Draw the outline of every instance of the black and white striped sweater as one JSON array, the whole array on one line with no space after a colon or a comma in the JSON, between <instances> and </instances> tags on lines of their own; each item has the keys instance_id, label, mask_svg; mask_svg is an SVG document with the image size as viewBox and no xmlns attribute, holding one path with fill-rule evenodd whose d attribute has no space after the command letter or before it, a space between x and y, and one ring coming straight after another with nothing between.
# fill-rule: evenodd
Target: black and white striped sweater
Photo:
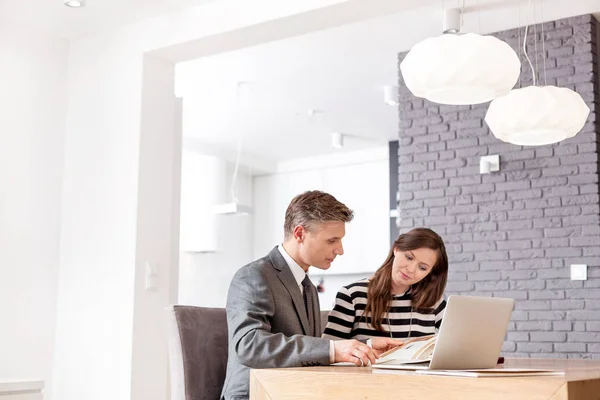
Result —
<instances>
[{"instance_id":1,"label":"black and white striped sweater","mask_svg":"<svg viewBox=\"0 0 600 400\"><path fill-rule=\"evenodd\" d=\"M367 291L369 279L364 279L341 288L336 297L335 305L329 316L327 325L324 332L323 337L331 339L367 339L373 337L391 337L399 339L410 337L418 337L436 333L440 326L446 305L446 301L442 297L431 310L417 310L412 308L410 291L401 295L394 295L387 313L383 315L382 325L384 332L375 330L371 325L370 315L364 319L363 315L367 300Z\"/></svg>"}]
</instances>

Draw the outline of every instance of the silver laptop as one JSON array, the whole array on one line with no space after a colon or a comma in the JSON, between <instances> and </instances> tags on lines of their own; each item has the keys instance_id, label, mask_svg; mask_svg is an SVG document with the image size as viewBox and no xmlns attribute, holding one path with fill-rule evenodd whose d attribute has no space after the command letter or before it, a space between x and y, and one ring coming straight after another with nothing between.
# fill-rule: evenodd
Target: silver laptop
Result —
<instances>
[{"instance_id":1,"label":"silver laptop","mask_svg":"<svg viewBox=\"0 0 600 400\"><path fill-rule=\"evenodd\" d=\"M511 314L514 307L514 300L509 298L501 298L466 296L450 295L431 359L426 365L410 364L393 360L383 363L373 365L373 368L396 369L425 369L448 370L483 369L496 367L501 348L505 338Z\"/></svg>"}]
</instances>

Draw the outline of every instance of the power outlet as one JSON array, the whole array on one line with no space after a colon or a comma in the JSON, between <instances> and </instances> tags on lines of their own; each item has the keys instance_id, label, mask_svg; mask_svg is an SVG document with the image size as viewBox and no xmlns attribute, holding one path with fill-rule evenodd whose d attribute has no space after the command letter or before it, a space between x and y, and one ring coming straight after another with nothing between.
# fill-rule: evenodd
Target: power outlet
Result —
<instances>
[{"instance_id":1,"label":"power outlet","mask_svg":"<svg viewBox=\"0 0 600 400\"><path fill-rule=\"evenodd\" d=\"M571 280L587 280L587 265L583 264L573 264L569 267L571 267Z\"/></svg>"}]
</instances>

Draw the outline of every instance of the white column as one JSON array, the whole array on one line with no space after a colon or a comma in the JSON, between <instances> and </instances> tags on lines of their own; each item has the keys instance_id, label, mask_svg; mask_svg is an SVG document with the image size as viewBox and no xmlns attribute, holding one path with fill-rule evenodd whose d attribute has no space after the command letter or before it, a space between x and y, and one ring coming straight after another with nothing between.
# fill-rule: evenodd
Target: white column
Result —
<instances>
[{"instance_id":1,"label":"white column","mask_svg":"<svg viewBox=\"0 0 600 400\"><path fill-rule=\"evenodd\" d=\"M170 302L170 279L178 280L176 275L178 247L173 237L179 235L174 222L179 221L178 208L180 187L174 184L174 179L180 174L181 132L176 131L177 108L174 93L174 64L148 55L144 58L141 135L140 141L136 250L135 268L131 400L164 399L167 392L167 346L164 309Z\"/></svg>"},{"instance_id":2,"label":"white column","mask_svg":"<svg viewBox=\"0 0 600 400\"><path fill-rule=\"evenodd\" d=\"M65 137L59 284L53 398L63 400L125 400L130 398L132 359L137 220L142 86L142 54L127 46L117 46L111 41L90 40L71 44L70 52L67 127Z\"/></svg>"}]
</instances>

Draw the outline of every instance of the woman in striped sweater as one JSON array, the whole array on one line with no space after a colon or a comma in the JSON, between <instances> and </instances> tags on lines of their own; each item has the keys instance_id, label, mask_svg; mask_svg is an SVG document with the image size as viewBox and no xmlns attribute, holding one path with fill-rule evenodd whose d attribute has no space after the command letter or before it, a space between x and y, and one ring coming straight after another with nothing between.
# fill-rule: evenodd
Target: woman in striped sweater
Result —
<instances>
[{"instance_id":1,"label":"woman in striped sweater","mask_svg":"<svg viewBox=\"0 0 600 400\"><path fill-rule=\"evenodd\" d=\"M371 278L364 279L341 288L337 295L335 305L329 316L328 321L323 337L333 339L351 339L380 341L386 338L403 339L434 334L440 326L446 302L443 298L448 272L448 259L443 241L439 235L427 228L416 228L398 237L391 249L384 263Z\"/></svg>"}]
</instances>

